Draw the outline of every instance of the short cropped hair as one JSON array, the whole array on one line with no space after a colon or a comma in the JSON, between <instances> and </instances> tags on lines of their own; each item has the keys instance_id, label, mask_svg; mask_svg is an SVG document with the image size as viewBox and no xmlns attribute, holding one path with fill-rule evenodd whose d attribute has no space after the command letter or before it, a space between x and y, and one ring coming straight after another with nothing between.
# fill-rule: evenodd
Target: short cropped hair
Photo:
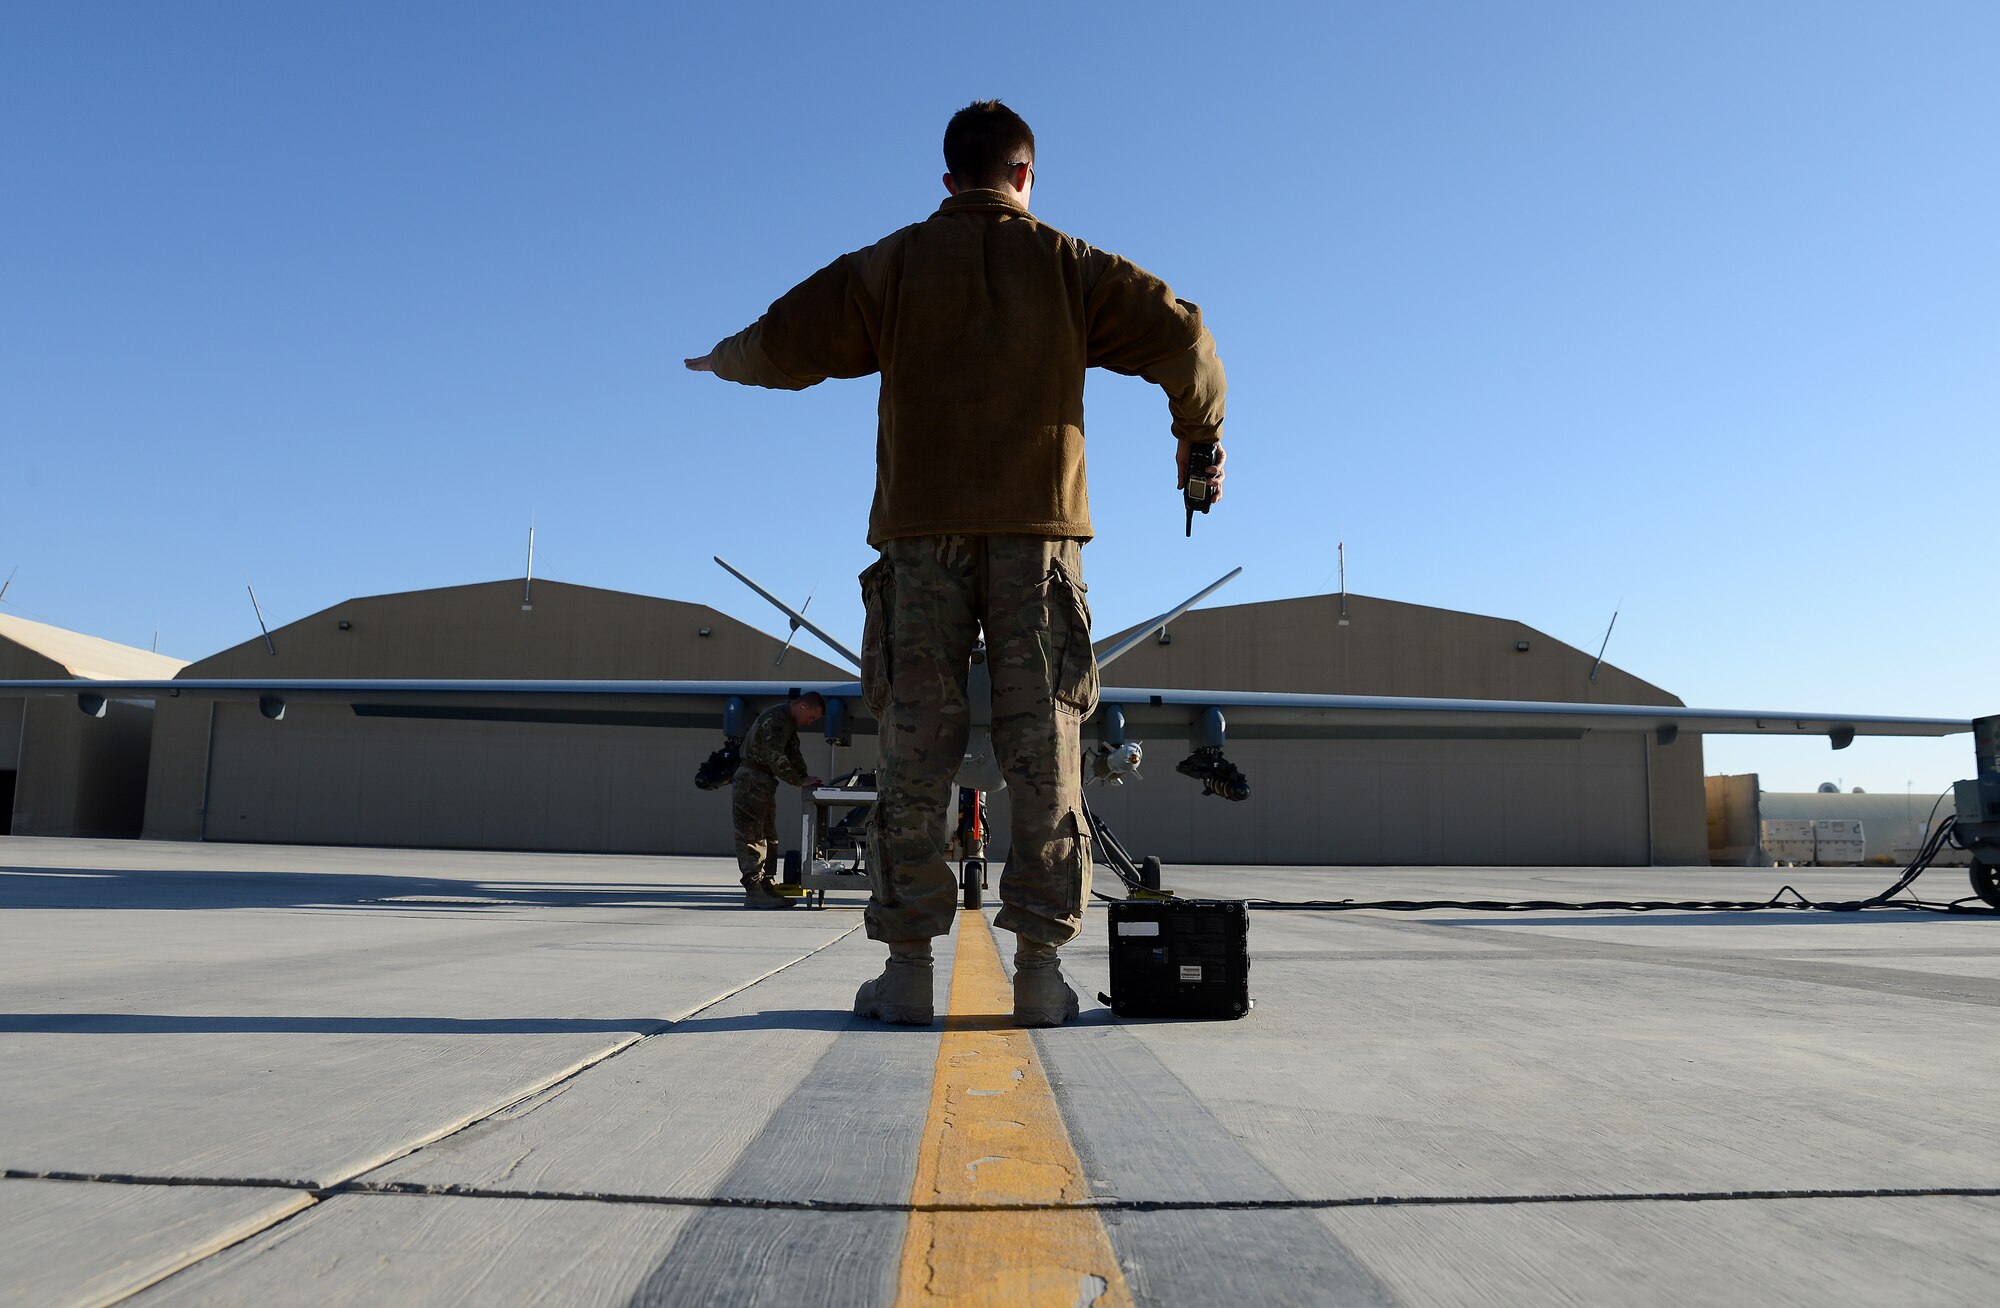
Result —
<instances>
[{"instance_id":1,"label":"short cropped hair","mask_svg":"<svg viewBox=\"0 0 2000 1308\"><path fill-rule=\"evenodd\" d=\"M1035 144L1032 130L1021 117L998 100L975 101L953 115L945 131L943 149L946 165L958 185L966 187L996 187L1005 181L1009 165L1035 161Z\"/></svg>"},{"instance_id":2,"label":"short cropped hair","mask_svg":"<svg viewBox=\"0 0 2000 1308\"><path fill-rule=\"evenodd\" d=\"M817 691L808 691L792 697L791 703L804 703L824 714L826 705L825 697Z\"/></svg>"}]
</instances>

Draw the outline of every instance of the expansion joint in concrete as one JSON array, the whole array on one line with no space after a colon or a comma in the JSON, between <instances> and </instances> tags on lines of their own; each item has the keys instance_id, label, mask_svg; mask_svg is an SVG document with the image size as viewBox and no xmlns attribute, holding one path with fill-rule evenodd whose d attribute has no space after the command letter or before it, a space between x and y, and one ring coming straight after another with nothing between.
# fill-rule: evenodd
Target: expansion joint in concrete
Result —
<instances>
[{"instance_id":1,"label":"expansion joint in concrete","mask_svg":"<svg viewBox=\"0 0 2000 1308\"><path fill-rule=\"evenodd\" d=\"M589 1203L711 1209L886 1214L1100 1212L1121 1213L1314 1211L1353 1208L1467 1207L1636 1203L1696 1203L1766 1201L1959 1198L2000 1199L2000 1187L1963 1186L1464 1195L1353 1196L1222 1200L1169 1200L1094 1198L1068 1202L1013 1203L798 1200L744 1196L676 1196L626 1192L564 1191L414 1182L373 1182L357 1179L324 1185L280 1178L193 1177L3 1169L0 1179L117 1185L279 1189L300 1193L317 1201L346 1196L389 1196Z\"/></svg>"}]
</instances>

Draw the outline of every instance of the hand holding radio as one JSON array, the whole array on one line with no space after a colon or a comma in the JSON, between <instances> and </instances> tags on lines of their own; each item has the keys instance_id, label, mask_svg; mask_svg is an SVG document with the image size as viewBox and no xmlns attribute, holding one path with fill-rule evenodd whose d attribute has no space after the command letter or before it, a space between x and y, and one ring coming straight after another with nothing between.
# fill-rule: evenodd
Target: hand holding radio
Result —
<instances>
[{"instance_id":1,"label":"hand holding radio","mask_svg":"<svg viewBox=\"0 0 2000 1308\"><path fill-rule=\"evenodd\" d=\"M1193 442L1184 440L1180 446L1178 459L1180 478L1186 512L1186 534L1191 537L1193 516L1197 511L1206 514L1221 497L1222 490L1224 454L1219 442Z\"/></svg>"}]
</instances>

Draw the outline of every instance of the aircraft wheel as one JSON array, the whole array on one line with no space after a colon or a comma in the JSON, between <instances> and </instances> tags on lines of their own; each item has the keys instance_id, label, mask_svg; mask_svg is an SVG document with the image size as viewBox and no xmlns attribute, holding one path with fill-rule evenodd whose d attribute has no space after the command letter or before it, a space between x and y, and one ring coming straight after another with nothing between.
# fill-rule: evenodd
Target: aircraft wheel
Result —
<instances>
[{"instance_id":1,"label":"aircraft wheel","mask_svg":"<svg viewBox=\"0 0 2000 1308\"><path fill-rule=\"evenodd\" d=\"M1988 905L2000 910L2000 865L1976 860L1970 864L1970 878L1974 893Z\"/></svg>"},{"instance_id":2,"label":"aircraft wheel","mask_svg":"<svg viewBox=\"0 0 2000 1308\"><path fill-rule=\"evenodd\" d=\"M1147 856L1141 861L1140 878L1142 885L1151 890L1161 889L1163 867L1161 859L1156 856Z\"/></svg>"},{"instance_id":3,"label":"aircraft wheel","mask_svg":"<svg viewBox=\"0 0 2000 1308\"><path fill-rule=\"evenodd\" d=\"M800 851L796 849L784 851L782 862L782 870L781 875L782 883L789 885L800 885L802 878L802 860Z\"/></svg>"},{"instance_id":4,"label":"aircraft wheel","mask_svg":"<svg viewBox=\"0 0 2000 1308\"><path fill-rule=\"evenodd\" d=\"M979 910L983 903L983 884L984 864L982 860L968 859L963 863L961 881L963 907L967 910Z\"/></svg>"}]
</instances>

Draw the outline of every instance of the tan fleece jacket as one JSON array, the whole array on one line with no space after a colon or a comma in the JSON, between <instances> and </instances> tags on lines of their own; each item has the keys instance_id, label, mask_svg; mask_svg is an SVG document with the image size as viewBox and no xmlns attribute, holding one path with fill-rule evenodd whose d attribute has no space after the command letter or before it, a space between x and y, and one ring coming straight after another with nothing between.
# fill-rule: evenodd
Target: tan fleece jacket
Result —
<instances>
[{"instance_id":1,"label":"tan fleece jacket","mask_svg":"<svg viewBox=\"0 0 2000 1308\"><path fill-rule=\"evenodd\" d=\"M934 534L999 534L1090 539L1083 432L1084 373L1090 366L1142 377L1166 390L1175 437L1220 441L1226 378L1196 305L1176 299L1165 283L1131 263L1040 223L1009 192L970 189L945 200L934 216L831 263L777 300L757 323L718 344L712 352L716 375L740 383L799 390L826 379L882 373L877 449L877 482L868 541Z\"/></svg>"}]
</instances>

